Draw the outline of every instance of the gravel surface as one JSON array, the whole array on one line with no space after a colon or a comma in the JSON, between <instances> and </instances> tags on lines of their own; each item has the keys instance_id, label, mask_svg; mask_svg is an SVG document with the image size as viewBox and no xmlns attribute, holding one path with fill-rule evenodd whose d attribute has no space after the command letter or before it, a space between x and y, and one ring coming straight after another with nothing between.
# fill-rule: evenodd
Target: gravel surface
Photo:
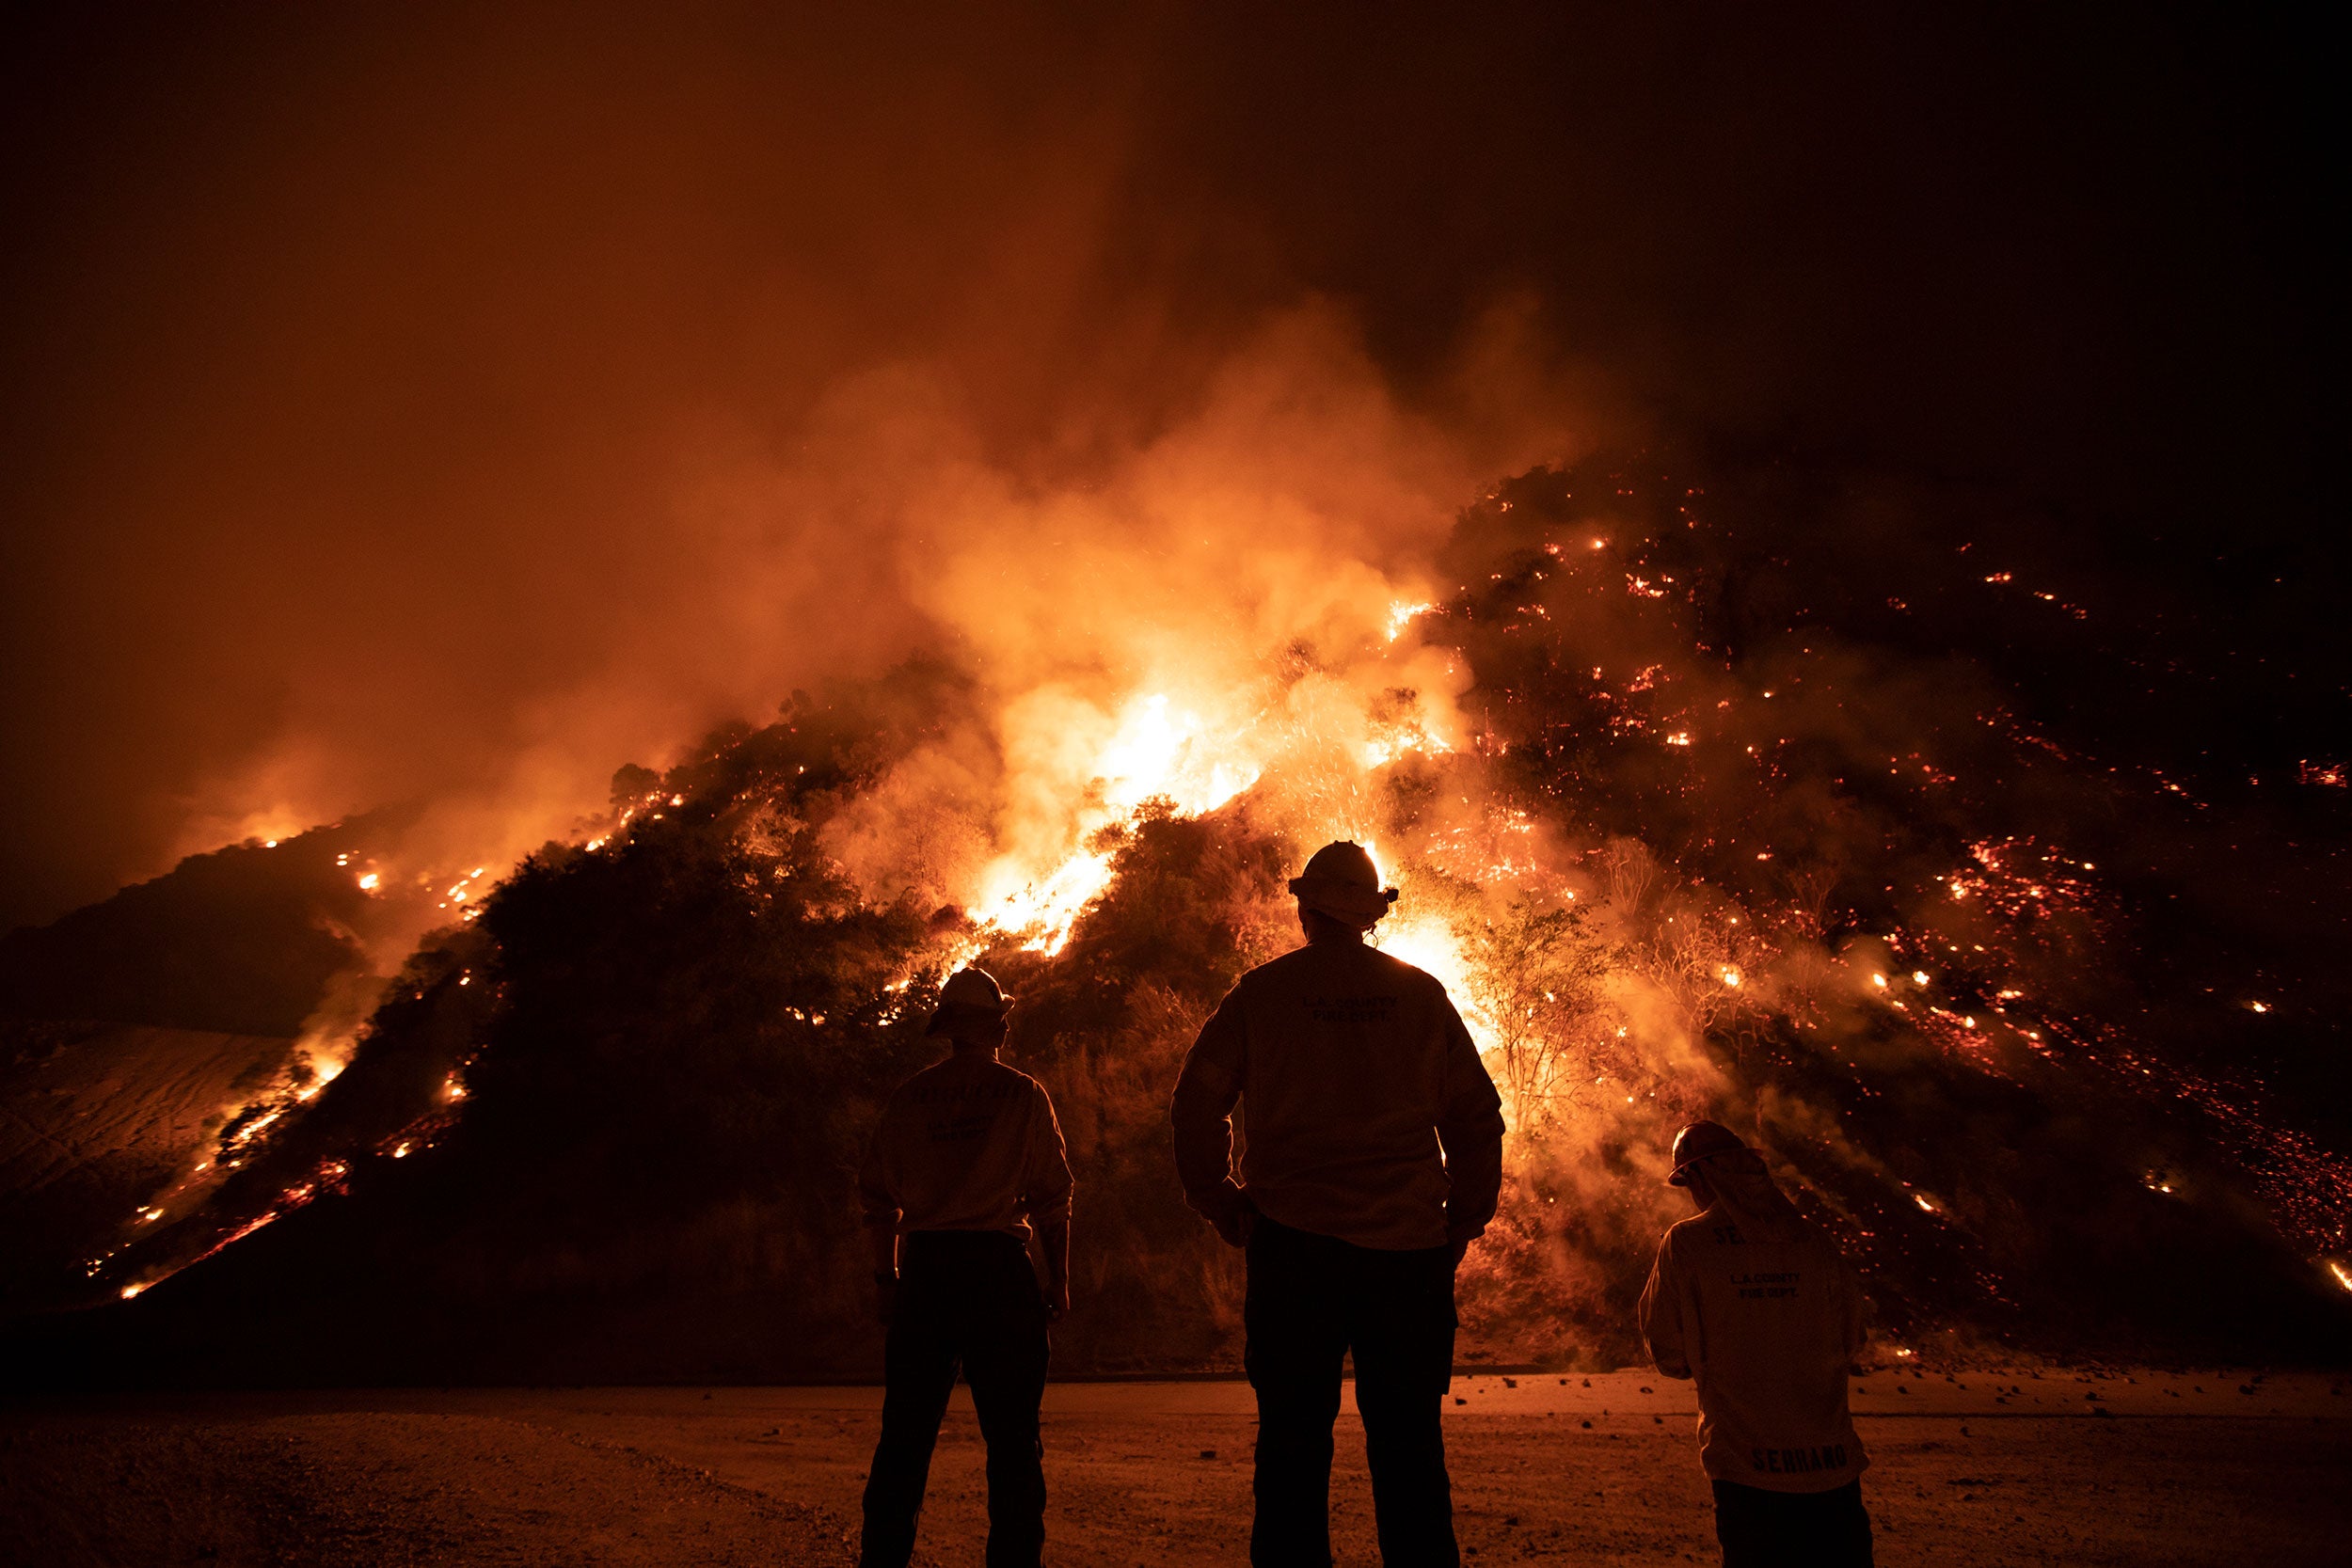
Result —
<instances>
[{"instance_id":1,"label":"gravel surface","mask_svg":"<svg viewBox=\"0 0 2352 1568\"><path fill-rule=\"evenodd\" d=\"M422 1390L162 1397L18 1404L0 1424L0 1562L10 1564L434 1565L845 1564L853 1560L858 1490L877 1427L875 1389ZM1920 1402L1919 1412L1861 1418L1875 1463L1865 1482L1884 1564L2339 1564L2352 1537L2352 1422L2331 1380L2223 1374L1926 1374L1899 1397L1882 1374L1873 1400ZM1714 1560L1706 1490L1694 1462L1687 1388L1628 1374L1460 1379L1448 1422L1460 1533L1470 1560L1608 1564ZM1245 1386L1205 1383L1057 1386L1049 1399L1050 1562L1176 1568L1244 1560L1252 1430ZM981 1445L961 1395L941 1438L919 1562L977 1565L985 1515ZM1343 1416L1334 1517L1343 1563L1376 1563L1359 1431Z\"/></svg>"}]
</instances>

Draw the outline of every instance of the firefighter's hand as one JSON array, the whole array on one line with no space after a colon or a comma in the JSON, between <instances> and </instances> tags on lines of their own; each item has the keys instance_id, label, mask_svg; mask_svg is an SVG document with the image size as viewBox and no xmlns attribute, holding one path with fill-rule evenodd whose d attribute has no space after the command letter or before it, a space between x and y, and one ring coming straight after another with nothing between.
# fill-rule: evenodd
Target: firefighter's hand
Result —
<instances>
[{"instance_id":1,"label":"firefighter's hand","mask_svg":"<svg viewBox=\"0 0 2352 1568\"><path fill-rule=\"evenodd\" d=\"M1246 1247L1254 1232L1259 1214L1257 1207L1247 1196L1237 1193L1232 1203L1216 1227L1221 1238L1231 1246Z\"/></svg>"},{"instance_id":2,"label":"firefighter's hand","mask_svg":"<svg viewBox=\"0 0 2352 1568\"><path fill-rule=\"evenodd\" d=\"M1044 1295L1048 1323L1057 1323L1067 1316L1070 1309L1070 1290L1068 1281L1064 1279L1050 1284Z\"/></svg>"},{"instance_id":3,"label":"firefighter's hand","mask_svg":"<svg viewBox=\"0 0 2352 1568\"><path fill-rule=\"evenodd\" d=\"M876 1291L876 1316L879 1323L887 1328L895 1316L898 1287L896 1276L878 1274L875 1277Z\"/></svg>"},{"instance_id":4,"label":"firefighter's hand","mask_svg":"<svg viewBox=\"0 0 2352 1568\"><path fill-rule=\"evenodd\" d=\"M1470 1236L1460 1236L1450 1240L1451 1263L1457 1270L1475 1238Z\"/></svg>"}]
</instances>

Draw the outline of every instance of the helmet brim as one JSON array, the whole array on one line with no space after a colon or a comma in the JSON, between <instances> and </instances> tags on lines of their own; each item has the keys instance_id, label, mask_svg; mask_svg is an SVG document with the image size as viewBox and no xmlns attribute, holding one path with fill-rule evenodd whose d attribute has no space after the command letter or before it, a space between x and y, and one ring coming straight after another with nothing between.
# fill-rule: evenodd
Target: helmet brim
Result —
<instances>
[{"instance_id":1,"label":"helmet brim","mask_svg":"<svg viewBox=\"0 0 2352 1568\"><path fill-rule=\"evenodd\" d=\"M1337 919L1368 927L1384 917L1400 895L1397 888L1374 888L1325 878L1304 876L1289 879L1288 889L1303 905Z\"/></svg>"},{"instance_id":2,"label":"helmet brim","mask_svg":"<svg viewBox=\"0 0 2352 1568\"><path fill-rule=\"evenodd\" d=\"M1002 1006L989 1006L976 1004L946 1003L936 1008L923 1032L929 1037L951 1033L961 1024L999 1022L1009 1014L1011 998L1007 996Z\"/></svg>"},{"instance_id":3,"label":"helmet brim","mask_svg":"<svg viewBox=\"0 0 2352 1568\"><path fill-rule=\"evenodd\" d=\"M1693 1172L1700 1166L1713 1161L1755 1152L1751 1147L1742 1143L1712 1148L1691 1156L1674 1166L1666 1180L1668 1186L1688 1187Z\"/></svg>"}]
</instances>

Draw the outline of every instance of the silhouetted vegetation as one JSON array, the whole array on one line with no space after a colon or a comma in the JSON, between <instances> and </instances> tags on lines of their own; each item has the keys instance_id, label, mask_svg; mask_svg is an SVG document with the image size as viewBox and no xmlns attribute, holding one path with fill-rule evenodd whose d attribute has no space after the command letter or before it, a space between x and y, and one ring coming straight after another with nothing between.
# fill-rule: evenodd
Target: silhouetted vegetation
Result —
<instances>
[{"instance_id":1,"label":"silhouetted vegetation","mask_svg":"<svg viewBox=\"0 0 2352 1568\"><path fill-rule=\"evenodd\" d=\"M2169 875L2209 862L2217 816L2151 814L2139 784L2081 761L2063 701L2034 730L1994 698L1997 664L1952 650L1975 612L1913 584L1905 610L1876 612L1771 545L1769 494L1739 527L1702 516L1696 493L1632 462L1523 476L1463 515L1449 562L1466 586L1422 626L1466 660L1476 752L1390 768L1375 809L1396 838L1514 823L1548 834L1565 889L1502 894L1466 874L1423 873L1416 896L1454 927L1519 1115L1502 1214L1463 1273L1464 1355L1612 1363L1630 1358L1630 1305L1672 1198L1659 1184L1661 1129L1703 1112L1749 1127L1865 1267L1886 1330L1954 1354L1977 1335L2054 1352L2322 1354L2343 1312L2278 1218L2298 1171L2333 1180L2323 1146L2294 1131L2266 1147L2231 1106L2256 1103L2261 1085L2210 1077L2233 1052L2283 1052L2214 980L2248 950L2221 919L2239 895L2156 896ZM484 1380L869 1376L877 1363L852 1175L882 1095L938 1051L920 1032L943 968L977 951L1017 997L1007 1056L1052 1089L1076 1173L1074 1311L1058 1335L1062 1370L1231 1366L1238 1334L1238 1262L1182 1204L1166 1146L1165 1100L1197 1027L1239 973L1296 940L1281 879L1302 852L1249 793L1198 818L1155 802L1097 842L1114 874L1055 954L1000 945L961 910L858 885L825 836L927 741L971 736L985 695L949 664L914 663L878 681L794 695L774 723L727 726L667 772L624 768L597 847L548 845L491 894L476 925L428 942L375 1017L358 1056L292 1133L223 1186L200 1234L226 1236L328 1161L346 1195L313 1202L118 1313L145 1367L235 1377ZM1871 962L1900 969L1905 1009L1867 990ZM437 1099L454 1071L466 1086L462 1113Z\"/></svg>"},{"instance_id":2,"label":"silhouetted vegetation","mask_svg":"<svg viewBox=\"0 0 2352 1568\"><path fill-rule=\"evenodd\" d=\"M0 938L0 1017L91 1019L238 1034L294 1037L333 977L360 957L356 930L368 924L370 898L338 859L368 844L393 823L389 813L294 835L270 847L255 842L190 857L164 876L130 887L44 927L21 928Z\"/></svg>"}]
</instances>

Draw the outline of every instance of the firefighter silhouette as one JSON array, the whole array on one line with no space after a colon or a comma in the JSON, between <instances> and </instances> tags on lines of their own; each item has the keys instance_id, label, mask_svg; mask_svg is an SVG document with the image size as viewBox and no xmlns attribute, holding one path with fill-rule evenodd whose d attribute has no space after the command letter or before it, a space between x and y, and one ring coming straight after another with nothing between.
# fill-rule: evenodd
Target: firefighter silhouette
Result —
<instances>
[{"instance_id":1,"label":"firefighter silhouette","mask_svg":"<svg viewBox=\"0 0 2352 1568\"><path fill-rule=\"evenodd\" d=\"M863 1568L904 1568L912 1556L933 1447L959 1369L968 1385L987 1449L988 1568L1037 1568L1042 1552L1045 1496L1039 1419L1049 1354L1049 1324L1067 1310L1071 1176L1054 1106L1041 1083L997 1060L1011 1000L986 972L967 967L947 978L928 1032L951 1041L950 1054L898 1088L883 1112L859 1181L874 1247L878 1310L887 1327L882 1426L864 1496ZM1033 1225L1041 1243L1046 1277L1042 1291L1027 1245Z\"/></svg>"},{"instance_id":2,"label":"firefighter silhouette","mask_svg":"<svg viewBox=\"0 0 2352 1568\"><path fill-rule=\"evenodd\" d=\"M1798 1214L1756 1152L1721 1124L1702 1120L1683 1128L1675 1140L1670 1183L1687 1188L1699 1212L1667 1230L1639 1306L1640 1327L1656 1366L1664 1376L1696 1379L1702 1466L1714 1493L1717 1530L1726 1568L1789 1562L1822 1568L1870 1568L1873 1538L1857 1480L1867 1462L1849 1412L1848 1370L1865 1341L1864 1303L1856 1277L1826 1233Z\"/></svg>"},{"instance_id":3,"label":"firefighter silhouette","mask_svg":"<svg viewBox=\"0 0 2352 1568\"><path fill-rule=\"evenodd\" d=\"M1395 902L1363 847L1344 841L1325 847L1292 882L1306 944L1243 975L1203 1027L1184 1062L1170 1106L1177 1162L1187 1201L1247 1255L1246 1367L1259 1407L1250 1560L1260 1568L1329 1565L1328 1484L1344 1359L1352 1354L1383 1560L1396 1568L1458 1564L1440 1423L1455 1338L1454 1270L1497 1208L1503 1127L1499 1098L1456 1010L1435 977L1367 945L1364 938ZM1240 1105L1247 1133L1235 1180L1232 1115Z\"/></svg>"}]
</instances>

